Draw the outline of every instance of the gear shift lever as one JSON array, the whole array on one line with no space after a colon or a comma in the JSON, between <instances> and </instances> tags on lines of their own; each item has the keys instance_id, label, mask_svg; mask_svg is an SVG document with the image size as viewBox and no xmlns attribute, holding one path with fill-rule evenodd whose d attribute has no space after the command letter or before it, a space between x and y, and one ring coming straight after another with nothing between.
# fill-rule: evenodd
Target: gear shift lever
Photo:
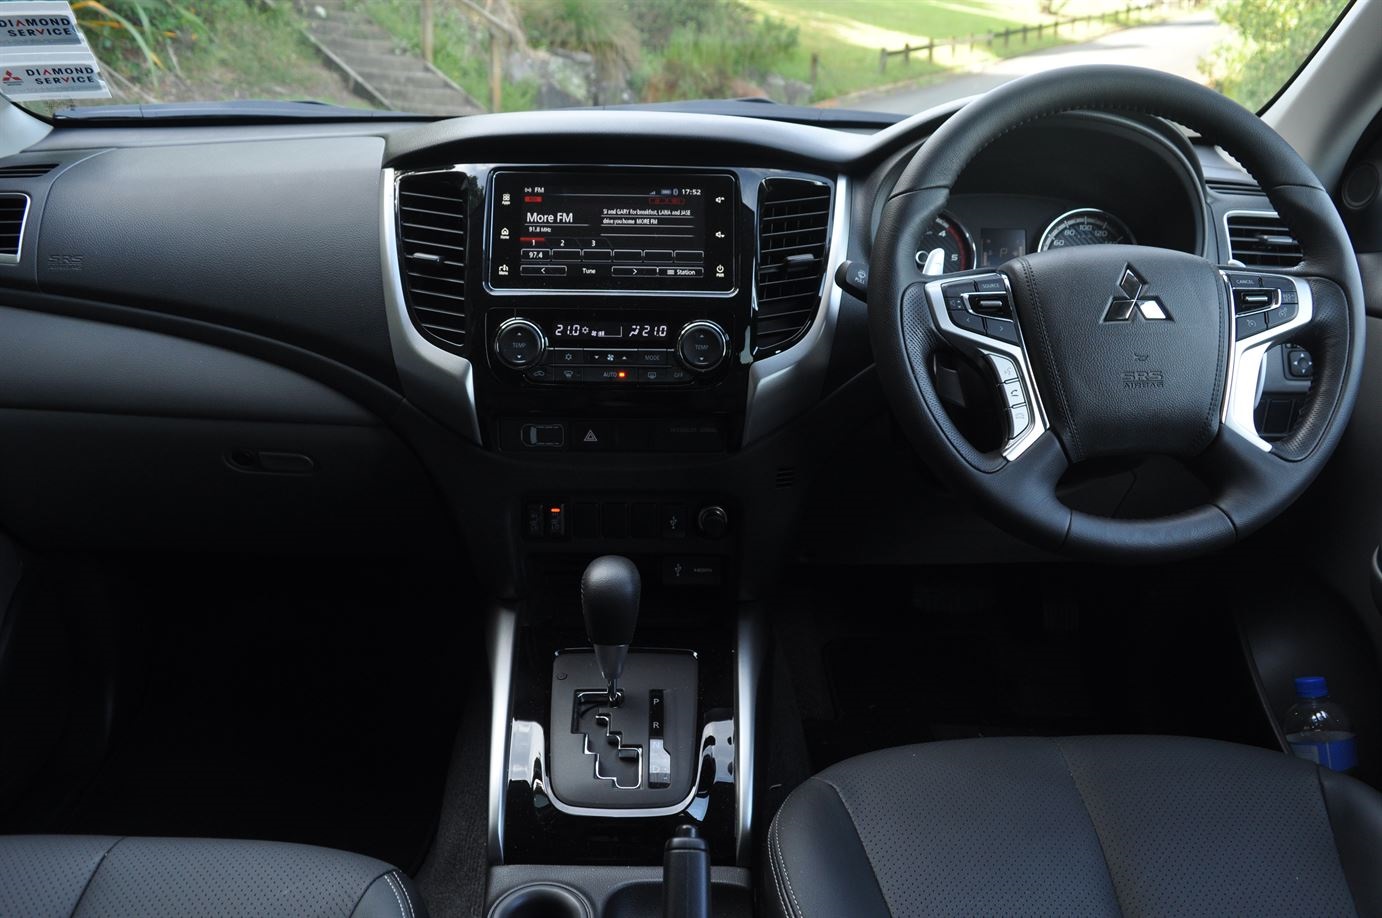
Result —
<instances>
[{"instance_id":1,"label":"gear shift lever","mask_svg":"<svg viewBox=\"0 0 1382 918\"><path fill-rule=\"evenodd\" d=\"M607 682L610 705L617 705L620 700L618 684L636 627L641 589L641 580L636 566L627 558L615 555L598 557L588 565L581 580L581 601L587 636L593 647L597 663Z\"/></svg>"}]
</instances>

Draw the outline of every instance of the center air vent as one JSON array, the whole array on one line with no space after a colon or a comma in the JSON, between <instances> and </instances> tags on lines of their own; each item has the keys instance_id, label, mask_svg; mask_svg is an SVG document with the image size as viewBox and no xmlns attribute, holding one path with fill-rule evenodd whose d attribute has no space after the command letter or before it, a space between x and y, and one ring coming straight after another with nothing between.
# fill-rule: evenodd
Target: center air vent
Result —
<instances>
[{"instance_id":1,"label":"center air vent","mask_svg":"<svg viewBox=\"0 0 1382 918\"><path fill-rule=\"evenodd\" d=\"M28 163L5 166L0 166L0 178L35 178L46 174L57 167L57 163Z\"/></svg>"},{"instance_id":2,"label":"center air vent","mask_svg":"<svg viewBox=\"0 0 1382 918\"><path fill-rule=\"evenodd\" d=\"M1276 268L1289 268L1297 266L1302 261L1302 251L1300 245L1280 218L1271 213L1230 213L1226 218L1230 249L1230 257L1249 267Z\"/></svg>"},{"instance_id":3,"label":"center air vent","mask_svg":"<svg viewBox=\"0 0 1382 918\"><path fill-rule=\"evenodd\" d=\"M795 179L767 179L759 187L757 303L753 321L755 356L769 356L785 349L800 339L809 328L819 307L825 269L830 218L831 188L824 182Z\"/></svg>"},{"instance_id":4,"label":"center air vent","mask_svg":"<svg viewBox=\"0 0 1382 918\"><path fill-rule=\"evenodd\" d=\"M17 263L29 204L28 196L21 194L0 194L0 263Z\"/></svg>"},{"instance_id":5,"label":"center air vent","mask_svg":"<svg viewBox=\"0 0 1382 918\"><path fill-rule=\"evenodd\" d=\"M461 351L466 339L465 274L468 176L457 171L408 175L400 179L398 209L401 261L410 316L425 336L450 350Z\"/></svg>"}]
</instances>

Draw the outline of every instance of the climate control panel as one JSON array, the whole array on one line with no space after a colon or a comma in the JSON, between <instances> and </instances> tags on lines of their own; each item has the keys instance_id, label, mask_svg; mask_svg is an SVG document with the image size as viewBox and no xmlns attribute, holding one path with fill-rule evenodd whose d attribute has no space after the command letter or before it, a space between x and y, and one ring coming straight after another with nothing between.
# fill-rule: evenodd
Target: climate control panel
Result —
<instances>
[{"instance_id":1,"label":"climate control panel","mask_svg":"<svg viewBox=\"0 0 1382 918\"><path fill-rule=\"evenodd\" d=\"M664 315L589 313L566 310L541 310L530 314L505 318L492 329L490 352L496 367L519 374L526 383L561 385L595 384L656 387L692 383L707 378L725 363L730 352L730 338L723 325L711 319L675 320Z\"/></svg>"}]
</instances>

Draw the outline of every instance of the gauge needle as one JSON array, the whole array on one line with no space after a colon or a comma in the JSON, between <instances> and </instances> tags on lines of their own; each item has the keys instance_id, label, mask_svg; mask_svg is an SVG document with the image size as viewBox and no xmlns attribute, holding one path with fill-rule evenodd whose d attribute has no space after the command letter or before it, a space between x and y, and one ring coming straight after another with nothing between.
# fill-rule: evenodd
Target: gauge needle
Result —
<instances>
[{"instance_id":1,"label":"gauge needle","mask_svg":"<svg viewBox=\"0 0 1382 918\"><path fill-rule=\"evenodd\" d=\"M928 276L941 275L945 273L945 252L943 248L938 247L931 250L926 257L923 265L922 274Z\"/></svg>"}]
</instances>

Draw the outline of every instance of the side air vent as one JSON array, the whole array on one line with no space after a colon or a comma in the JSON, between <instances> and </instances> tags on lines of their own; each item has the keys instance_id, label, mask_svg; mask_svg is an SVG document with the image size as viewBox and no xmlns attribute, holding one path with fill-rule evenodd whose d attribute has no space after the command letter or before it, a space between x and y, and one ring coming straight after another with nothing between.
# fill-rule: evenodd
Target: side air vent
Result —
<instances>
[{"instance_id":1,"label":"side air vent","mask_svg":"<svg viewBox=\"0 0 1382 918\"><path fill-rule=\"evenodd\" d=\"M466 336L465 289L465 267L467 228L467 176L457 172L409 174L400 179L398 207L400 258L410 314L425 336L453 351L463 348Z\"/></svg>"},{"instance_id":2,"label":"side air vent","mask_svg":"<svg viewBox=\"0 0 1382 918\"><path fill-rule=\"evenodd\" d=\"M7 263L12 264L18 262L22 238L29 205L28 195L18 194L0 194L0 264Z\"/></svg>"},{"instance_id":3,"label":"side air vent","mask_svg":"<svg viewBox=\"0 0 1382 918\"><path fill-rule=\"evenodd\" d=\"M19 164L7 166L0 166L0 178L35 178L46 174L57 167L57 163L32 163L30 164Z\"/></svg>"},{"instance_id":4,"label":"side air vent","mask_svg":"<svg viewBox=\"0 0 1382 918\"><path fill-rule=\"evenodd\" d=\"M801 338L809 328L819 307L825 270L831 206L831 189L827 183L795 179L767 179L759 187L757 304L753 322L755 356L769 356L785 349Z\"/></svg>"},{"instance_id":5,"label":"side air vent","mask_svg":"<svg viewBox=\"0 0 1382 918\"><path fill-rule=\"evenodd\" d=\"M1302 260L1302 251L1300 245L1280 218L1270 213L1231 213L1226 217L1231 257L1249 267L1278 268L1288 268L1297 266Z\"/></svg>"},{"instance_id":6,"label":"side air vent","mask_svg":"<svg viewBox=\"0 0 1382 918\"><path fill-rule=\"evenodd\" d=\"M1207 189L1216 193L1225 195L1242 196L1248 195L1261 196L1263 193L1258 185L1248 180L1239 181L1225 180L1206 180Z\"/></svg>"}]
</instances>

